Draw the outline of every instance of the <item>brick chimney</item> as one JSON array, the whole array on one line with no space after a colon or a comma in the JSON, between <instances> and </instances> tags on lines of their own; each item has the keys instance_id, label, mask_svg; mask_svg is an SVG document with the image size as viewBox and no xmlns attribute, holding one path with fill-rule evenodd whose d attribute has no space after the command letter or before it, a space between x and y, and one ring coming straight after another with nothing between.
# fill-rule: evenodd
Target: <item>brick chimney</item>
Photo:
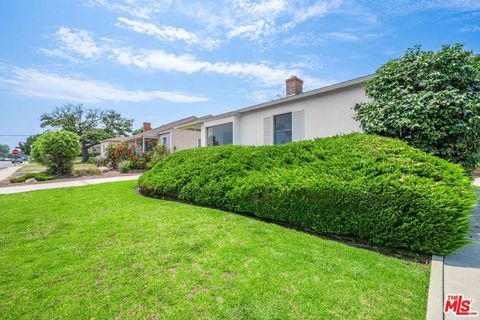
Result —
<instances>
[{"instance_id":1,"label":"brick chimney","mask_svg":"<svg viewBox=\"0 0 480 320\"><path fill-rule=\"evenodd\" d=\"M285 80L286 86L286 94L287 96L296 95L303 93L303 80L295 76L291 76L290 78Z\"/></svg>"},{"instance_id":2,"label":"brick chimney","mask_svg":"<svg viewBox=\"0 0 480 320\"><path fill-rule=\"evenodd\" d=\"M151 123L149 122L144 122L143 125L143 132L144 132L148 131L152 129L151 127Z\"/></svg>"}]
</instances>

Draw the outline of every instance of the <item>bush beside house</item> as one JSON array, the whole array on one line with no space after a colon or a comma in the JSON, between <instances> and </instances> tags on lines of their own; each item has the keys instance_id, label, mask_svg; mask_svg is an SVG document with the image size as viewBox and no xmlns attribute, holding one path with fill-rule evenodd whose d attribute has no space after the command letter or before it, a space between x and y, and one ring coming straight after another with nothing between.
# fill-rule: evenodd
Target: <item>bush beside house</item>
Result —
<instances>
[{"instance_id":1,"label":"bush beside house","mask_svg":"<svg viewBox=\"0 0 480 320\"><path fill-rule=\"evenodd\" d=\"M253 147L233 145L185 150L164 158L138 180L142 193L163 197L172 197L195 203L253 215L295 225L299 227L325 233L353 236L373 244L425 253L448 254L463 245L469 228L468 218L475 202L475 195L461 166L453 164L411 147L399 140L364 134L352 134L343 136L305 141L284 145Z\"/></svg>"},{"instance_id":2,"label":"bush beside house","mask_svg":"<svg viewBox=\"0 0 480 320\"><path fill-rule=\"evenodd\" d=\"M357 119L366 133L372 133L404 140L413 146L456 163L460 163L469 171L473 170L480 160L480 55L475 55L470 51L463 50L461 45L445 46L438 52L423 51L418 47L408 50L402 58L392 60L377 70L373 78L367 83L366 93L373 101L356 105Z\"/></svg>"}]
</instances>

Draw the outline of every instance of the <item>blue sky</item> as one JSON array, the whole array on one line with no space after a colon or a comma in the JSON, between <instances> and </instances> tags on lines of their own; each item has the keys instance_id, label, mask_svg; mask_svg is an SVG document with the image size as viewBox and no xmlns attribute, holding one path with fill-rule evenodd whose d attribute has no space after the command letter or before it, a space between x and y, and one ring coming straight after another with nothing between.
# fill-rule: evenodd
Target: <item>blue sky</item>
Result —
<instances>
[{"instance_id":1,"label":"blue sky","mask_svg":"<svg viewBox=\"0 0 480 320\"><path fill-rule=\"evenodd\" d=\"M64 103L82 103L90 107L114 109L135 120L135 127L140 127L143 121L149 121L155 126L191 115L215 114L284 96L284 79L292 75L302 77L306 90L372 73L390 59L401 56L408 47L420 45L429 50L437 50L444 44L464 43L467 49L480 53L480 0L398 1L346 1L338 0L316 1L299 0L295 1L277 0L255 1L242 0L218 1L130 0L119 1L107 0L47 1L9 0L0 2L0 135L40 134L39 116ZM0 142L14 147L23 138L0 136Z\"/></svg>"}]
</instances>

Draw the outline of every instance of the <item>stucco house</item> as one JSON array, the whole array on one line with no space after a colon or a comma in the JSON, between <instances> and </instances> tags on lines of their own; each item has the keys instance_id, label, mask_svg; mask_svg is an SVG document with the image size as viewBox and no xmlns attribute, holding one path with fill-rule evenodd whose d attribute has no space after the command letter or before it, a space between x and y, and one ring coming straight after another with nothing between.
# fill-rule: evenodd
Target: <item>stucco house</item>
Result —
<instances>
[{"instance_id":1,"label":"stucco house","mask_svg":"<svg viewBox=\"0 0 480 320\"><path fill-rule=\"evenodd\" d=\"M178 126L187 125L200 119L194 116L190 116L176 121L165 124L156 128L152 128L150 122L143 122L143 132L129 137L119 137L103 140L100 144L100 156L106 158L108 147L121 143L125 143L129 145L136 146L138 150L145 152L149 151L158 144L164 144L170 152L173 152L181 150L200 146L200 130L197 130L178 128Z\"/></svg>"},{"instance_id":2,"label":"stucco house","mask_svg":"<svg viewBox=\"0 0 480 320\"><path fill-rule=\"evenodd\" d=\"M125 137L114 137L116 138L112 138L101 141L100 144L96 145L97 149L99 149L99 156L103 158L106 158L108 149L110 146L115 145L122 142Z\"/></svg>"},{"instance_id":3,"label":"stucco house","mask_svg":"<svg viewBox=\"0 0 480 320\"><path fill-rule=\"evenodd\" d=\"M353 108L356 103L369 101L365 94L365 84L373 76L369 75L306 92L303 92L303 81L294 75L286 81L286 97L214 116L205 117L180 126L186 130L196 130L200 132L200 146L212 146L228 144L253 145L268 145L284 143L361 131L359 124L354 118L355 114Z\"/></svg>"},{"instance_id":4,"label":"stucco house","mask_svg":"<svg viewBox=\"0 0 480 320\"><path fill-rule=\"evenodd\" d=\"M101 156L105 157L108 146L117 143L126 143L137 146L140 150L147 151L159 143L166 145L169 151L173 152L201 146L213 146L229 144L252 145L256 146L278 144L361 131L360 125L354 118L355 114L353 108L356 103L369 101L365 94L365 84L373 76L369 75L316 89L303 93L303 81L294 75L285 81L286 97L217 115L210 115L198 118L193 116L178 120L152 129L150 123L144 123L144 132L130 137L121 137L104 140L101 144Z\"/></svg>"}]
</instances>

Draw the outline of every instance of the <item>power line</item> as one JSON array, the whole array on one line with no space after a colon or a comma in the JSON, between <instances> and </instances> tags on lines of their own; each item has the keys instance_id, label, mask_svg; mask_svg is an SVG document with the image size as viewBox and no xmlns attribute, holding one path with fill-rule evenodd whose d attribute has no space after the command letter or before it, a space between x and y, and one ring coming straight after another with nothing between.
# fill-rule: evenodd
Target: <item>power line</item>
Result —
<instances>
[{"instance_id":1,"label":"power line","mask_svg":"<svg viewBox=\"0 0 480 320\"><path fill-rule=\"evenodd\" d=\"M31 134L29 135L20 135L4 134L0 134L0 136L15 137L27 137L31 136Z\"/></svg>"}]
</instances>

